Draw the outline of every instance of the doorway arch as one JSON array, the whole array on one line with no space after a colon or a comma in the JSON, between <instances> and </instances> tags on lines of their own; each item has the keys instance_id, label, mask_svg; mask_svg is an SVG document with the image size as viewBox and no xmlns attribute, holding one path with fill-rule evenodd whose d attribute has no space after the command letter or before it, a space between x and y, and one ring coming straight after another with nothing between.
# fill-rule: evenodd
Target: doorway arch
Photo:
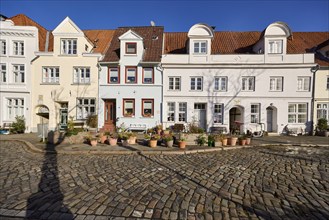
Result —
<instances>
[{"instance_id":1,"label":"doorway arch","mask_svg":"<svg viewBox=\"0 0 329 220\"><path fill-rule=\"evenodd\" d=\"M241 133L243 132L244 116L244 108L241 106L233 106L229 111L229 127L230 133L234 134L235 133Z\"/></svg>"}]
</instances>

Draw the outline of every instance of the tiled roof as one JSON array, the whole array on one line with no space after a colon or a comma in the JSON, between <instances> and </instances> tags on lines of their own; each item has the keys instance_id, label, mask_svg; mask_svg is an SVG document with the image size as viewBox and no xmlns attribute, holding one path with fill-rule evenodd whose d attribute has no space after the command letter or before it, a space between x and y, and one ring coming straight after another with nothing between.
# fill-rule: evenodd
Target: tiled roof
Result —
<instances>
[{"instance_id":1,"label":"tiled roof","mask_svg":"<svg viewBox=\"0 0 329 220\"><path fill-rule=\"evenodd\" d=\"M120 42L118 38L123 34L130 30L134 31L136 33L143 38L144 48L143 61L150 62L160 62L162 53L163 35L163 27L155 26L148 26L146 27L119 27L115 32L110 45L109 49L108 49L104 58L102 61L109 62L114 62L119 61L120 57ZM151 39L156 36L156 39Z\"/></svg>"},{"instance_id":2,"label":"tiled roof","mask_svg":"<svg viewBox=\"0 0 329 220\"><path fill-rule=\"evenodd\" d=\"M108 48L115 32L115 30L83 30L84 34L91 40L96 47L93 51L95 53L99 53L104 54Z\"/></svg>"},{"instance_id":3,"label":"tiled roof","mask_svg":"<svg viewBox=\"0 0 329 220\"><path fill-rule=\"evenodd\" d=\"M211 54L240 54L253 53L252 48L254 44L258 42L261 36L262 32L215 32L214 39L213 37L212 43ZM287 54L306 53L310 53L314 52L316 47L320 44L324 42L329 39L329 32L293 32L292 38L288 39L287 48ZM186 54L187 52L186 47L188 43L188 37L186 32L181 32L177 33L165 33L164 52L166 54ZM322 60L317 59L316 60L321 66L329 63Z\"/></svg>"},{"instance_id":4,"label":"tiled roof","mask_svg":"<svg viewBox=\"0 0 329 220\"><path fill-rule=\"evenodd\" d=\"M17 15L12 17L8 19L13 21L15 25L20 26L34 26L38 28L39 45L39 49L40 51L44 51L45 49L45 44L46 40L47 30L39 24L27 16L23 14L19 14ZM51 40L51 48L53 42ZM50 45L49 46L50 48Z\"/></svg>"}]
</instances>

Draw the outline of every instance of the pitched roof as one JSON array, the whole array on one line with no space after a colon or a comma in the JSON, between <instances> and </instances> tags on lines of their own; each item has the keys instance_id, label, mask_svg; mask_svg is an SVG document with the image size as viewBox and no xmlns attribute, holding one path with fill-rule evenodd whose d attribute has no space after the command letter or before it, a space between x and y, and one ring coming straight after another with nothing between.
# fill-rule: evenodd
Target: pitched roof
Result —
<instances>
[{"instance_id":1,"label":"pitched roof","mask_svg":"<svg viewBox=\"0 0 329 220\"><path fill-rule=\"evenodd\" d=\"M46 40L47 30L39 24L27 16L23 14L19 14L7 19L9 19L13 21L15 25L20 26L34 26L38 29L39 45L39 49L40 51L44 51L45 49Z\"/></svg>"},{"instance_id":2,"label":"pitched roof","mask_svg":"<svg viewBox=\"0 0 329 220\"><path fill-rule=\"evenodd\" d=\"M91 41L96 46L93 51L95 53L99 53L104 54L108 48L115 32L115 30L84 30L83 32Z\"/></svg>"},{"instance_id":3,"label":"pitched roof","mask_svg":"<svg viewBox=\"0 0 329 220\"><path fill-rule=\"evenodd\" d=\"M160 62L162 53L163 36L163 32L164 28L159 26L148 26L146 27L119 27L115 32L108 50L107 51L103 60L101 61L110 62L115 62L120 60L120 44L119 37L127 31L131 30L140 35L143 39L144 48L143 61L156 62ZM151 39L156 36L156 39Z\"/></svg>"},{"instance_id":4,"label":"pitched roof","mask_svg":"<svg viewBox=\"0 0 329 220\"><path fill-rule=\"evenodd\" d=\"M211 52L213 54L241 54L254 53L252 49L262 36L262 32L257 32L253 31L251 32L216 32L212 41ZM308 53L314 53L318 45L322 44L329 39L329 32L293 32L293 36L287 40L287 54ZM187 54L187 49L188 39L187 32L172 32L170 33L165 33L164 42L164 54ZM316 62L322 65L328 65L329 63L328 61L319 58L319 56L316 56Z\"/></svg>"}]
</instances>

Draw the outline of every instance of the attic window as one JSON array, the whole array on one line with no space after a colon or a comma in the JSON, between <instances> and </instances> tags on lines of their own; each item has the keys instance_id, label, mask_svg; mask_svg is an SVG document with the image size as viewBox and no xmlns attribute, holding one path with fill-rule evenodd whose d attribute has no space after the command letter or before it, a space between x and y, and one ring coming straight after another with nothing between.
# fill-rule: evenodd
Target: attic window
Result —
<instances>
[{"instance_id":1,"label":"attic window","mask_svg":"<svg viewBox=\"0 0 329 220\"><path fill-rule=\"evenodd\" d=\"M88 45L85 45L85 50L87 53L89 48Z\"/></svg>"},{"instance_id":2,"label":"attic window","mask_svg":"<svg viewBox=\"0 0 329 220\"><path fill-rule=\"evenodd\" d=\"M283 50L282 48L283 46L283 41L281 40L269 40L269 42L268 47L269 45L268 53L271 54L282 54Z\"/></svg>"},{"instance_id":3,"label":"attic window","mask_svg":"<svg viewBox=\"0 0 329 220\"><path fill-rule=\"evenodd\" d=\"M126 54L135 54L137 53L137 49L135 48L137 48L137 44L135 43L126 43Z\"/></svg>"},{"instance_id":4,"label":"attic window","mask_svg":"<svg viewBox=\"0 0 329 220\"><path fill-rule=\"evenodd\" d=\"M205 41L202 41L198 42L194 42L194 53L197 54L206 54L207 52L207 42Z\"/></svg>"},{"instance_id":5,"label":"attic window","mask_svg":"<svg viewBox=\"0 0 329 220\"><path fill-rule=\"evenodd\" d=\"M157 40L158 38L158 36L154 35L152 36L152 40Z\"/></svg>"}]
</instances>

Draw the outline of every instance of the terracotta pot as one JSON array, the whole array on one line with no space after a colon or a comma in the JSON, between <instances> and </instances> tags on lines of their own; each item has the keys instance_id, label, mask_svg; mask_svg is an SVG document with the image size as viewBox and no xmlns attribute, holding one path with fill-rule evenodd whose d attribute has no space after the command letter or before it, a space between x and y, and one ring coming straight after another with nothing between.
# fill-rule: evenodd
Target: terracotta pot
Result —
<instances>
[{"instance_id":1,"label":"terracotta pot","mask_svg":"<svg viewBox=\"0 0 329 220\"><path fill-rule=\"evenodd\" d=\"M229 139L230 145L231 146L235 146L238 139L237 137L233 137L229 138L230 140Z\"/></svg>"},{"instance_id":2,"label":"terracotta pot","mask_svg":"<svg viewBox=\"0 0 329 220\"><path fill-rule=\"evenodd\" d=\"M97 146L97 140L90 140L91 147L92 146Z\"/></svg>"},{"instance_id":3,"label":"terracotta pot","mask_svg":"<svg viewBox=\"0 0 329 220\"><path fill-rule=\"evenodd\" d=\"M228 144L228 139L226 138L222 140L222 145L225 146Z\"/></svg>"},{"instance_id":4,"label":"terracotta pot","mask_svg":"<svg viewBox=\"0 0 329 220\"><path fill-rule=\"evenodd\" d=\"M247 138L246 141L246 145L249 145L251 142L251 138Z\"/></svg>"},{"instance_id":5,"label":"terracotta pot","mask_svg":"<svg viewBox=\"0 0 329 220\"><path fill-rule=\"evenodd\" d=\"M246 139L241 139L243 140L240 140L239 144L243 146L246 145Z\"/></svg>"},{"instance_id":6,"label":"terracotta pot","mask_svg":"<svg viewBox=\"0 0 329 220\"><path fill-rule=\"evenodd\" d=\"M112 146L116 146L117 144L117 138L110 138L109 140L109 144Z\"/></svg>"},{"instance_id":7,"label":"terracotta pot","mask_svg":"<svg viewBox=\"0 0 329 220\"><path fill-rule=\"evenodd\" d=\"M107 136L103 135L105 136L101 136L100 139L100 143L104 144L107 139Z\"/></svg>"},{"instance_id":8,"label":"terracotta pot","mask_svg":"<svg viewBox=\"0 0 329 220\"><path fill-rule=\"evenodd\" d=\"M186 145L186 142L184 141L180 141L179 140L178 145L180 149L185 149Z\"/></svg>"},{"instance_id":9,"label":"terracotta pot","mask_svg":"<svg viewBox=\"0 0 329 220\"><path fill-rule=\"evenodd\" d=\"M153 148L155 148L157 145L157 140L150 140L149 142L149 146Z\"/></svg>"},{"instance_id":10,"label":"terracotta pot","mask_svg":"<svg viewBox=\"0 0 329 220\"><path fill-rule=\"evenodd\" d=\"M128 143L131 144L136 144L136 137L131 137L128 139Z\"/></svg>"}]
</instances>

